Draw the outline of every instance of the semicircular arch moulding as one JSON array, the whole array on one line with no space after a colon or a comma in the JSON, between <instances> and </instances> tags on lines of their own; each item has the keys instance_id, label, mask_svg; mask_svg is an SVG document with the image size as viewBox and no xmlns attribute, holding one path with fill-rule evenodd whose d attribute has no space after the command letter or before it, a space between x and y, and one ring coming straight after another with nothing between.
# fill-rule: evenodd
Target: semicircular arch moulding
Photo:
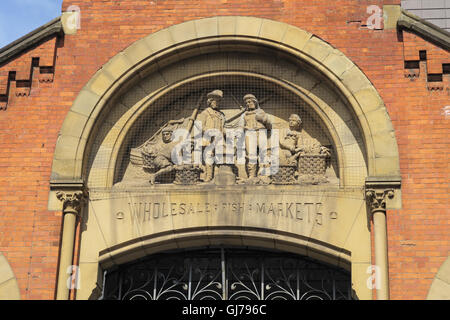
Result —
<instances>
[{"instance_id":1,"label":"semicircular arch moulding","mask_svg":"<svg viewBox=\"0 0 450 320\"><path fill-rule=\"evenodd\" d=\"M190 21L164 29L136 42L113 58L99 70L80 92L66 118L57 141L52 170L52 182L76 180L87 180L91 152L95 145L93 139L98 133L107 117L120 99L130 99L121 105L123 116L138 104L147 101L176 82L194 76L190 73L193 69L199 74L211 72L222 63L224 72L243 71L242 65L246 65L246 71L260 74L256 61L235 59L230 59L230 52L244 52L248 55L271 51L277 62L269 72L273 79L281 80L315 102L310 105L322 105L323 118L333 124L334 130L328 130L337 148L342 148L340 162L344 166L351 167L352 163L344 163L344 154L353 154L357 144L347 141L349 132L359 131L362 142L365 162L365 176L378 177L398 177L400 173L397 143L390 119L385 106L376 90L361 70L338 50L319 38L296 27L267 19L229 16L225 17L215 17ZM214 53L223 55L222 59L185 66L184 71L180 73L180 68L175 72L170 68L180 61ZM291 61L298 63L296 69L286 73L281 66ZM333 107L346 109L349 120L341 116ZM339 100L327 101L325 92L332 92ZM134 96L126 95L134 85ZM360 162L353 165L355 170L361 169ZM336 117L342 121L343 125L335 124ZM148 86L142 87L142 81L147 81ZM120 130L114 122L112 128Z\"/></svg>"}]
</instances>

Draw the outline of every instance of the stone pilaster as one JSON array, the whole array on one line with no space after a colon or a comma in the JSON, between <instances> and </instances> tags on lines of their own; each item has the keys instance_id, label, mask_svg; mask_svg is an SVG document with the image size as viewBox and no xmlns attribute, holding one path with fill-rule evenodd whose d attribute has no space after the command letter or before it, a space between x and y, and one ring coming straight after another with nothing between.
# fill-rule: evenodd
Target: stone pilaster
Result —
<instances>
[{"instance_id":1,"label":"stone pilaster","mask_svg":"<svg viewBox=\"0 0 450 320\"><path fill-rule=\"evenodd\" d=\"M71 275L68 272L73 264L73 259L76 234L75 234L77 222L82 216L82 211L83 203L87 196L87 192L83 190L66 190L62 191L57 191L56 194L57 199L63 202L63 225L61 246L60 255L57 290L57 300L68 300L70 297L70 290L71 288L68 284L72 282L69 280Z\"/></svg>"},{"instance_id":2,"label":"stone pilaster","mask_svg":"<svg viewBox=\"0 0 450 320\"><path fill-rule=\"evenodd\" d=\"M388 253L387 230L387 221L386 212L387 208L397 207L398 203L393 203L394 205L388 206L388 201L392 202L398 192L398 197L401 197L400 192L400 178L386 178L382 179L375 177L366 179L366 184L365 195L370 216L373 222L373 226L376 274L376 284L377 300L389 300L389 274Z\"/></svg>"}]
</instances>

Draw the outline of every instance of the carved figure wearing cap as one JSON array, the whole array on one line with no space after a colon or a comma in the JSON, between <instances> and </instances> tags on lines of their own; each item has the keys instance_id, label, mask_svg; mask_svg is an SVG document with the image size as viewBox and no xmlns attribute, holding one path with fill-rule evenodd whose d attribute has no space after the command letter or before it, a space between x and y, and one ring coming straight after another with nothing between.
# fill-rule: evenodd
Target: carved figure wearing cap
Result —
<instances>
[{"instance_id":1,"label":"carved figure wearing cap","mask_svg":"<svg viewBox=\"0 0 450 320\"><path fill-rule=\"evenodd\" d=\"M196 120L200 122L202 126L202 132L215 129L216 130L223 134L224 129L224 125L226 120L224 113L219 109L221 101L223 97L223 92L220 90L215 90L208 93L207 96L207 108L201 112L198 116ZM205 164L204 173L204 181L208 182L212 180L214 176L214 164ZM211 141L202 140L204 148L214 142L214 136ZM208 157L213 157L215 154L209 154Z\"/></svg>"},{"instance_id":2,"label":"carved figure wearing cap","mask_svg":"<svg viewBox=\"0 0 450 320\"><path fill-rule=\"evenodd\" d=\"M259 103L256 97L252 94L246 94L243 98L246 108L247 109L242 116L240 122L240 126L246 131L255 131L257 139L256 143L259 144L259 134L258 130L264 129L268 130L272 130L272 123L268 114L267 114L260 108ZM257 153L249 153L250 145L248 136L246 136L247 167L248 175L249 178L256 178L258 174L261 170L261 165L259 168L260 170L258 170L257 159Z\"/></svg>"}]
</instances>

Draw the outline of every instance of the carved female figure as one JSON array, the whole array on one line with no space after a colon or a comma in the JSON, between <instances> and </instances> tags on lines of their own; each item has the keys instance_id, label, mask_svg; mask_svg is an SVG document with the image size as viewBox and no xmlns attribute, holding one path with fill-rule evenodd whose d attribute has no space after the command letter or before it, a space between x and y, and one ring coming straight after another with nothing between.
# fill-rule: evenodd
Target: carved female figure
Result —
<instances>
[{"instance_id":1,"label":"carved female figure","mask_svg":"<svg viewBox=\"0 0 450 320\"><path fill-rule=\"evenodd\" d=\"M301 132L301 127L302 121L299 115L295 114L291 114L288 120L289 122L289 128L280 142L280 165L288 165L297 166L297 159L299 154L304 150L304 146L302 145Z\"/></svg>"}]
</instances>

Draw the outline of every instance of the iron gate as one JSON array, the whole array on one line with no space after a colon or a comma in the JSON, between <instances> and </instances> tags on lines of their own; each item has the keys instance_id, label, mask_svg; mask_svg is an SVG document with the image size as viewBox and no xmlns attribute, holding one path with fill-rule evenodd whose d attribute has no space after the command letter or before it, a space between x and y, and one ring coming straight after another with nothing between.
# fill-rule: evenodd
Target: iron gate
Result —
<instances>
[{"instance_id":1,"label":"iron gate","mask_svg":"<svg viewBox=\"0 0 450 320\"><path fill-rule=\"evenodd\" d=\"M314 261L306 257L278 252L273 252L254 250L244 250L219 248L152 255L144 260L123 266L114 271L106 272L103 296L104 300L309 300L313 299L324 300L343 300L352 299L351 280L349 272Z\"/></svg>"}]
</instances>

